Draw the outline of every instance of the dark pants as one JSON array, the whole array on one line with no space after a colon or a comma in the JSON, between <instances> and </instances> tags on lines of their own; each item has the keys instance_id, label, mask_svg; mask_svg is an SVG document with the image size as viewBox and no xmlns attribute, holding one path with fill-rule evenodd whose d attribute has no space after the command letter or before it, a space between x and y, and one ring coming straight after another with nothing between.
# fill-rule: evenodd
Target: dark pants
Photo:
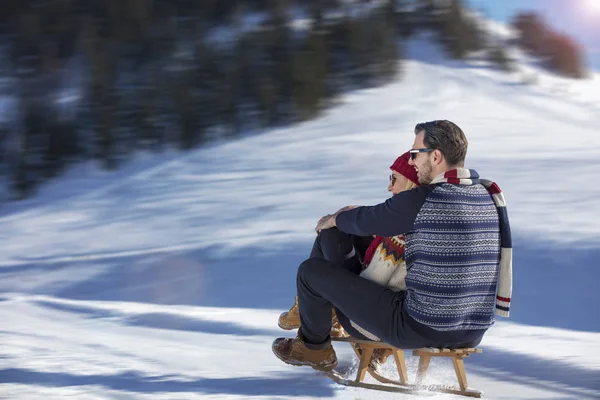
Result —
<instances>
[{"instance_id":1,"label":"dark pants","mask_svg":"<svg viewBox=\"0 0 600 400\"><path fill-rule=\"evenodd\" d=\"M408 316L403 309L405 291L395 292L378 284L358 276L347 264L340 263L341 259L338 253L337 264L319 256L317 251L317 257L312 257L300 264L297 275L297 288L301 325L301 333L307 347L315 349L327 346L330 340L331 320L331 308L335 306L340 321L353 337L366 338L348 324L350 319L382 340L397 347L406 349L424 347L475 347L481 340L484 330L439 332L417 323ZM320 245L322 250L324 237L322 232Z\"/></svg>"},{"instance_id":2,"label":"dark pants","mask_svg":"<svg viewBox=\"0 0 600 400\"><path fill-rule=\"evenodd\" d=\"M335 228L320 231L314 242L310 257L324 259L349 271L355 274L359 275L362 269L360 260L365 250L361 248L355 249L355 244L360 237L354 237Z\"/></svg>"}]
</instances>

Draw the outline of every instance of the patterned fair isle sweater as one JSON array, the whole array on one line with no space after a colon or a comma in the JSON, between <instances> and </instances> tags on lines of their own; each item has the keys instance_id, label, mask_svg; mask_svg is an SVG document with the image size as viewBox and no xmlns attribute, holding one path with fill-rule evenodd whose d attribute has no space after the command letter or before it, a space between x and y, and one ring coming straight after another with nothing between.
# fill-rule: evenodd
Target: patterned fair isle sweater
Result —
<instances>
[{"instance_id":1,"label":"patterned fair isle sweater","mask_svg":"<svg viewBox=\"0 0 600 400\"><path fill-rule=\"evenodd\" d=\"M365 258L365 269L361 272L360 276L396 291L406 290L405 277L406 277L405 248L405 235L397 235L397 236L386 238L376 237L375 242L376 247L370 259Z\"/></svg>"},{"instance_id":2,"label":"patterned fair isle sweater","mask_svg":"<svg viewBox=\"0 0 600 400\"><path fill-rule=\"evenodd\" d=\"M407 275L407 284L411 289L410 295L406 297L406 307L410 316L418 322L438 330L483 329L493 324L500 252L500 233L498 215L495 205L486 188L481 185L463 186L442 183L431 192L416 218L412 231L407 234L407 245L406 258L410 271Z\"/></svg>"},{"instance_id":3,"label":"patterned fair isle sweater","mask_svg":"<svg viewBox=\"0 0 600 400\"><path fill-rule=\"evenodd\" d=\"M441 183L423 186L395 195L384 203L375 206L359 207L339 214L336 219L336 226L344 232L362 236L373 235L392 237L406 232L406 293L404 308L410 317L418 323L438 331L486 329L494 323L494 313L501 249L499 217L493 198L483 185L477 184L469 186Z\"/></svg>"}]
</instances>

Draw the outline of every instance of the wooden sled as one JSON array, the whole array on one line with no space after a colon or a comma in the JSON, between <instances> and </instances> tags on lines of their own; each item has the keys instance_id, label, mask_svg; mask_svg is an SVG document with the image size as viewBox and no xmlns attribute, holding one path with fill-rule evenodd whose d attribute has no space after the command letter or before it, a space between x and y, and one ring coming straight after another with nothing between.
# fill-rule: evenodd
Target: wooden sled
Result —
<instances>
[{"instance_id":1,"label":"wooden sled","mask_svg":"<svg viewBox=\"0 0 600 400\"><path fill-rule=\"evenodd\" d=\"M391 392L414 393L424 394L429 393L447 393L479 398L483 394L479 391L468 387L463 358L467 357L473 353L481 353L482 349L474 348L449 349L423 348L413 350L413 356L419 356L419 365L415 384L408 383L406 364L403 350L386 343L349 338L331 338L336 342L345 342L351 344L359 359L359 366L355 379L349 379L337 370L327 372L328 376L337 383L344 385ZM423 385L429 365L431 357L447 357L452 359L459 386L458 388L438 385ZM383 376L370 365L372 354L375 349L388 349L392 350L398 373L398 380L389 379ZM367 372L381 384L372 384L363 382Z\"/></svg>"}]
</instances>

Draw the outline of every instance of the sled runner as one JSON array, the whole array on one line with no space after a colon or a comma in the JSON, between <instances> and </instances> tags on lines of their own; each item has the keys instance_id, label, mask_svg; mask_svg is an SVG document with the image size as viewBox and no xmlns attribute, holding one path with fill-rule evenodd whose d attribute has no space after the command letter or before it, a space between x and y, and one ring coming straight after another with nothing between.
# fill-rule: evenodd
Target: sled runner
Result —
<instances>
[{"instance_id":1,"label":"sled runner","mask_svg":"<svg viewBox=\"0 0 600 400\"><path fill-rule=\"evenodd\" d=\"M342 373L336 370L328 372L328 376L337 383L344 385L393 392L414 393L439 392L455 394L479 398L483 394L479 391L468 387L463 358L475 353L481 353L482 349L474 348L448 349L424 348L413 350L413 356L419 356L419 365L415 384L408 383L405 359L403 350L382 342L355 339L349 338L332 338L332 341L350 343L359 359L359 366L355 379L345 377ZM457 388L438 385L423 385L429 364L432 357L446 357L451 359L455 370L459 386ZM374 368L370 365L372 353L377 349L388 349L392 350L398 374L398 380L389 379L383 376ZM367 372L381 384L372 384L363 382Z\"/></svg>"}]
</instances>

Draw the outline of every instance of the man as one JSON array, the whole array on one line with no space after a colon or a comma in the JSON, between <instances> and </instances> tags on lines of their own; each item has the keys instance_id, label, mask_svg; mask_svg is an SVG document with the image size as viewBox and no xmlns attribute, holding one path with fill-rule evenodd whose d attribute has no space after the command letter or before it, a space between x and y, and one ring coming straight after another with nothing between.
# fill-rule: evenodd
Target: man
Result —
<instances>
[{"instance_id":1,"label":"man","mask_svg":"<svg viewBox=\"0 0 600 400\"><path fill-rule=\"evenodd\" d=\"M494 322L494 306L500 315L508 316L512 286L512 256L510 230L503 196L496 184L480 179L476 171L463 168L468 144L463 131L452 122L444 120L417 124L410 164L416 168L420 187L397 194L377 206L345 207L333 215L322 218L317 225L316 231L336 227L346 233L362 236L375 235L388 237L406 233L406 291L396 292L355 275L324 259L310 258L300 265L297 276L297 289L301 325L296 338L279 338L274 341L272 348L276 356L286 363L294 365L307 365L319 370L332 370L337 364L337 358L330 342L331 316L332 305L353 321L382 340L400 348L437 347L474 347L480 342L485 332Z\"/></svg>"}]
</instances>

